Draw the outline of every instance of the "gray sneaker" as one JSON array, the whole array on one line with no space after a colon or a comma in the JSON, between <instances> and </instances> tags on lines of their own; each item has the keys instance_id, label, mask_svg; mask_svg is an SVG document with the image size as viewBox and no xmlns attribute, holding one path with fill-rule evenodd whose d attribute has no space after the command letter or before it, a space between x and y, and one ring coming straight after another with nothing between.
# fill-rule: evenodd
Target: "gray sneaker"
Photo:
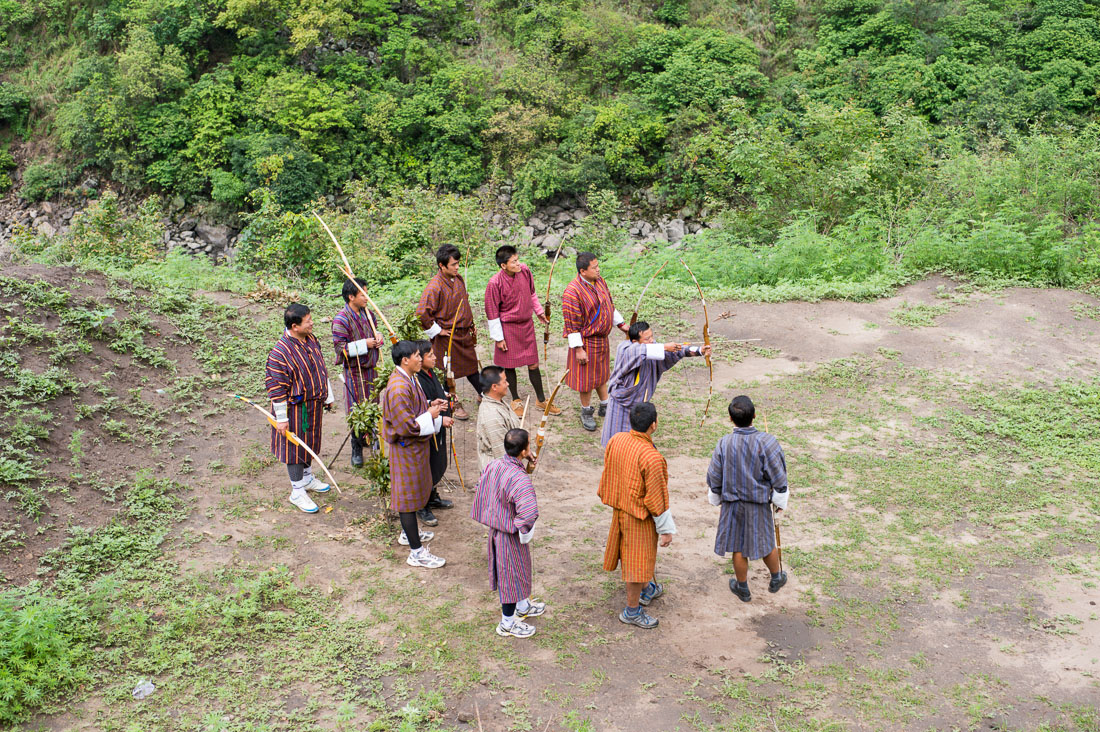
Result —
<instances>
[{"instance_id":1,"label":"gray sneaker","mask_svg":"<svg viewBox=\"0 0 1100 732\"><path fill-rule=\"evenodd\" d=\"M619 619L622 623L634 625L644 629L651 629L657 627L659 623L658 619L648 615L644 609L640 611L638 615L628 615L625 608L620 614Z\"/></svg>"},{"instance_id":2,"label":"gray sneaker","mask_svg":"<svg viewBox=\"0 0 1100 732\"><path fill-rule=\"evenodd\" d=\"M647 606L654 600L660 597L664 594L664 590L663 585L654 582L650 582L642 592L639 601L641 606Z\"/></svg>"},{"instance_id":3,"label":"gray sneaker","mask_svg":"<svg viewBox=\"0 0 1100 732\"><path fill-rule=\"evenodd\" d=\"M594 420L595 407L590 406L588 407L582 407L580 414L581 423L584 429L591 432L596 431L597 427L595 419Z\"/></svg>"},{"instance_id":4,"label":"gray sneaker","mask_svg":"<svg viewBox=\"0 0 1100 732\"><path fill-rule=\"evenodd\" d=\"M604 402L600 402L598 410L598 416L605 417L607 413L607 403Z\"/></svg>"}]
</instances>

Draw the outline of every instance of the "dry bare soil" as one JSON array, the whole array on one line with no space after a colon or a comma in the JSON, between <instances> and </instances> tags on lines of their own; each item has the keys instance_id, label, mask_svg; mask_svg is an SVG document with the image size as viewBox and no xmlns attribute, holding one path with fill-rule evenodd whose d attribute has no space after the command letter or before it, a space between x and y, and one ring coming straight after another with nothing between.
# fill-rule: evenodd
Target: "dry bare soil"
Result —
<instances>
[{"instance_id":1,"label":"dry bare soil","mask_svg":"<svg viewBox=\"0 0 1100 732\"><path fill-rule=\"evenodd\" d=\"M617 576L600 567L609 513L594 496L601 469L598 438L579 428L576 397L563 391L536 480L541 515L533 545L535 592L549 607L533 640L502 639L492 633L500 608L487 585L484 530L468 518L470 499L451 468L445 492L457 507L441 512L432 551L448 560L441 571L412 570L365 474L350 471L345 450L333 468L344 492L319 499L324 512L304 516L287 502L286 474L267 455L268 430L252 411L227 404L227 390L258 392L263 347L278 333L274 307L215 292L205 311L222 337L201 357L172 314L152 314L142 333L175 367L153 367L96 339L71 369L78 381L118 382L114 394L132 394L132 411L96 412L105 397L88 388L46 401L57 426L40 445L54 491L37 518L8 498L0 568L10 585L56 580L65 562L40 563L79 527L106 527L136 471L178 483L186 511L172 524L151 563L111 575L118 627L95 652L102 672L23 725L23 729L126 730L419 730L1100 729L1100 558L1100 389L1097 379L1100 302L1083 292L1022 288L988 291L932 278L875 303L710 304L716 354L709 414L700 428L709 379L701 358L668 372L655 398L661 419L655 442L669 461L671 498L679 533L657 561L667 594L650 607L661 626L649 632L618 623L623 594ZM728 591L730 564L712 553L717 512L706 503L703 479L714 442L728 428L724 405L739 392L752 396L764 423L786 449L793 498L781 532L790 584L770 595L762 564L751 567L752 603L742 603ZM100 275L22 265L3 274L51 283L125 316L126 300ZM702 318L693 312L658 318L658 338L697 339ZM468 490L477 472L472 419L457 430L457 451ZM347 432L339 415L327 418L322 455L330 459ZM147 677L159 688L138 702L129 689ZM72 456L73 429L82 430L86 456ZM546 365L554 379L562 372L563 349ZM14 318L24 316L16 296L3 305ZM81 402L92 413L79 424L72 417ZM45 365L27 357L22 366L40 373ZM217 361L235 347L235 362Z\"/></svg>"}]
</instances>

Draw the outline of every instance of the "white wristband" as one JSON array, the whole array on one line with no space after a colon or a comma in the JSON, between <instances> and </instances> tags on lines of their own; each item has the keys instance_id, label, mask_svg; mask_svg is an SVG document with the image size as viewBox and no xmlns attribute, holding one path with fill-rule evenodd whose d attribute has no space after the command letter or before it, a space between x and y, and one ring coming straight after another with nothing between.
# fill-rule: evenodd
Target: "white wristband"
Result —
<instances>
[{"instance_id":1,"label":"white wristband","mask_svg":"<svg viewBox=\"0 0 1100 732\"><path fill-rule=\"evenodd\" d=\"M519 540L521 544L528 544L531 540L533 536L534 530L534 526L526 533L522 532L518 532Z\"/></svg>"},{"instance_id":2,"label":"white wristband","mask_svg":"<svg viewBox=\"0 0 1100 732\"><path fill-rule=\"evenodd\" d=\"M275 402L273 405L273 412L277 422L289 422L287 402Z\"/></svg>"},{"instance_id":3,"label":"white wristband","mask_svg":"<svg viewBox=\"0 0 1100 732\"><path fill-rule=\"evenodd\" d=\"M656 528L657 534L673 534L677 533L676 525L671 514L671 508L658 516L654 517L654 521Z\"/></svg>"},{"instance_id":4,"label":"white wristband","mask_svg":"<svg viewBox=\"0 0 1100 732\"><path fill-rule=\"evenodd\" d=\"M367 355L369 348L367 344L367 339L360 339L360 340L349 342L347 346L348 357L354 357Z\"/></svg>"},{"instance_id":5,"label":"white wristband","mask_svg":"<svg viewBox=\"0 0 1100 732\"><path fill-rule=\"evenodd\" d=\"M613 312L613 325L617 326L625 322L625 320L619 311L616 308Z\"/></svg>"},{"instance_id":6,"label":"white wristband","mask_svg":"<svg viewBox=\"0 0 1100 732\"><path fill-rule=\"evenodd\" d=\"M579 332L577 333L570 333L567 338L569 348L579 348L583 347L583 340Z\"/></svg>"},{"instance_id":7,"label":"white wristband","mask_svg":"<svg viewBox=\"0 0 1100 732\"><path fill-rule=\"evenodd\" d=\"M647 360L664 360L666 353L665 355L664 344L651 343L649 344L645 344L646 348L645 356Z\"/></svg>"},{"instance_id":8,"label":"white wristband","mask_svg":"<svg viewBox=\"0 0 1100 732\"><path fill-rule=\"evenodd\" d=\"M786 510L789 498L789 490L785 489L782 491L773 490L771 498L771 502L780 510Z\"/></svg>"},{"instance_id":9,"label":"white wristband","mask_svg":"<svg viewBox=\"0 0 1100 732\"><path fill-rule=\"evenodd\" d=\"M432 326L428 330L423 331L427 340L431 340L443 330L437 323L433 322Z\"/></svg>"},{"instance_id":10,"label":"white wristband","mask_svg":"<svg viewBox=\"0 0 1100 732\"><path fill-rule=\"evenodd\" d=\"M419 428L419 436L427 436L436 433L434 421L430 412L425 412L418 416L415 420Z\"/></svg>"},{"instance_id":11,"label":"white wristband","mask_svg":"<svg viewBox=\"0 0 1100 732\"><path fill-rule=\"evenodd\" d=\"M335 396L332 387L331 381L327 379L327 397L324 403L327 405L332 404L335 400Z\"/></svg>"},{"instance_id":12,"label":"white wristband","mask_svg":"<svg viewBox=\"0 0 1100 732\"><path fill-rule=\"evenodd\" d=\"M498 317L497 319L489 320L488 325L490 337L495 341L505 341L501 320Z\"/></svg>"},{"instance_id":13,"label":"white wristband","mask_svg":"<svg viewBox=\"0 0 1100 732\"><path fill-rule=\"evenodd\" d=\"M720 506L722 503L722 499L720 494L713 491L708 490L707 496L708 498L708 502L713 506Z\"/></svg>"}]
</instances>

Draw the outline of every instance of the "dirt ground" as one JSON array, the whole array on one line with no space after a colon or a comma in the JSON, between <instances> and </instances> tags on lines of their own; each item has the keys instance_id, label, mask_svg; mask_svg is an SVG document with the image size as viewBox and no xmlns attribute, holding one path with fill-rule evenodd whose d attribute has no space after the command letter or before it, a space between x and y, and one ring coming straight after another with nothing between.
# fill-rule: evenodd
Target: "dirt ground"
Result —
<instances>
[{"instance_id":1,"label":"dirt ground","mask_svg":"<svg viewBox=\"0 0 1100 732\"><path fill-rule=\"evenodd\" d=\"M198 569L244 563L284 564L305 583L321 588L351 587L341 603L350 617L365 613L369 592L353 578L355 567L380 567L384 577L429 585L464 597L459 612L484 623L484 645L511 644L528 664L522 676L501 664L494 684L475 684L470 691L448 699L443 721L459 729L486 729L585 729L564 719L562 698L598 731L709 729L708 705L719 700L715 678L766 678L791 665L846 669L868 653L883 664L926 658L917 683L945 689L984 673L1025 697L1096 706L1100 628L1094 596L1049 571L1047 565L988 567L961 608L950 591L896 608L896 625L871 649L866 638L834 634L811 618L807 598L816 591L792 569L790 583L778 595L766 593L767 574L761 562L751 565L752 603L739 603L728 590L727 563L713 555L716 512L705 500L706 457L655 440L669 459L671 504L680 531L670 548L659 551L658 574L668 593L651 606L660 628L646 632L617 622L623 598L616 576L599 567L609 514L594 496L599 474L597 436L586 445L578 423L576 397L563 391L536 481L541 514L533 547L535 594L548 602L547 615L532 624L561 631L568 648L494 636L495 597L487 588L483 529L468 518L470 502L451 468L453 511L440 511L432 552L447 559L446 568L433 572L408 568L397 542L372 540L360 519L377 508L354 489L364 480L348 471L346 450L333 468L345 492L321 500L334 510L307 516L278 500L287 493L286 476L276 464L245 486L254 506L251 517L234 517L224 510L222 489L241 480L233 471L268 441L268 429L244 411L231 410L204 423L204 435L185 434L171 449L172 457L190 456L196 507L182 528L204 537L178 554L184 566ZM715 362L711 419L719 419L731 394L744 392L767 401L770 385L837 359L890 351L904 365L961 381L1022 385L1094 378L1100 353L1096 299L1075 291L1015 288L996 292L955 292L956 284L936 277L905 288L894 297L869 303L711 304L711 328L716 340L758 338L761 350L736 363ZM914 729L970 727L965 714L937 704L935 712L890 722L860 718L857 705L833 703L827 694L811 714L850 729ZM1032 632L1010 615L986 611L1016 594L1022 582L1037 596L1035 611L1044 618L1071 613L1085 619L1071 636ZM821 507L820 499L801 500L797 474L792 474L792 505L782 527L785 547L818 546L823 540L807 517ZM1019 706L981 722L989 728L1028 729L1048 718L1048 707L1023 700ZM893 321L890 314L917 303L950 306L929 327L909 328ZM468 489L477 473L473 418L457 429L457 450ZM706 391L707 370L695 367L670 372L663 384L681 379L694 392ZM342 418L328 419L321 455L331 458L344 436ZM95 729L88 720L64 714L49 721L53 729ZM258 548L253 538L278 534L291 538L284 546ZM529 710L529 719L518 721L509 703L519 701ZM554 624L554 613L565 606L571 629ZM551 355L550 373L560 373L564 350ZM580 450L558 451L564 433ZM727 310L734 316L716 321L713 315ZM777 435L785 417L773 417Z\"/></svg>"}]
</instances>

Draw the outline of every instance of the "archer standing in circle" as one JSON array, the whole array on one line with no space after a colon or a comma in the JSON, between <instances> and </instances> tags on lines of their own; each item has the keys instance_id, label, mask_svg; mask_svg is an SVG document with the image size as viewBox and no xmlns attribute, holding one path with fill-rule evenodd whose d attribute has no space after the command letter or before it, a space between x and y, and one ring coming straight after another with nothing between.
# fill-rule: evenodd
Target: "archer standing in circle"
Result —
<instances>
[{"instance_id":1,"label":"archer standing in circle","mask_svg":"<svg viewBox=\"0 0 1100 732\"><path fill-rule=\"evenodd\" d=\"M604 423L601 438L601 446L605 447L613 435L630 429L629 413L634 404L650 400L663 373L685 357L707 355L712 351L710 346L682 346L676 343L655 343L653 331L646 321L637 321L628 329L628 340L618 344L615 360L615 367L610 377L608 415Z\"/></svg>"},{"instance_id":2,"label":"archer standing in circle","mask_svg":"<svg viewBox=\"0 0 1100 732\"><path fill-rule=\"evenodd\" d=\"M365 293L366 281L361 278L345 280L341 294L346 305L332 319L332 338L336 356L336 364L343 366L347 414L351 414L357 404L369 401L378 402L377 394L372 394L372 386L377 376L377 366L379 359L379 348L384 341L378 335ZM358 468L363 465L363 449L366 444L365 435L356 435L353 430L351 437L351 465Z\"/></svg>"},{"instance_id":3,"label":"archer standing in circle","mask_svg":"<svg viewBox=\"0 0 1100 732\"><path fill-rule=\"evenodd\" d=\"M610 370L610 352L608 336L614 326L625 332L624 318L614 307L607 284L600 274L598 261L595 254L586 252L578 254L576 259L577 277L567 285L563 295L562 308L565 325L564 334L568 341L568 386L578 392L581 405L581 423L585 430L594 431L598 428L594 418L595 407L591 406L591 393L594 388L600 400L599 416L606 416L608 400L607 382Z\"/></svg>"},{"instance_id":4,"label":"archer standing in circle","mask_svg":"<svg viewBox=\"0 0 1100 732\"><path fill-rule=\"evenodd\" d=\"M484 302L490 337L495 343L493 363L504 370L512 400L511 408L521 417L523 408L518 392L517 367L525 365L537 398L536 407L542 411L546 406L546 398L538 358L538 351L532 314L545 324L550 323L535 292L533 278L530 269L519 261L517 250L508 244L498 248L495 256L499 271L490 278L486 288ZM551 415L560 414L560 409L551 406Z\"/></svg>"},{"instance_id":5,"label":"archer standing in circle","mask_svg":"<svg viewBox=\"0 0 1100 732\"><path fill-rule=\"evenodd\" d=\"M478 360L476 352L476 333L465 281L459 273L461 254L458 248L450 244L440 247L436 254L437 271L423 292L416 311L427 340L431 341L438 363L457 380L465 376L481 400L482 389L478 375ZM469 415L460 402L456 402L454 413L455 419L466 420ZM450 345L450 362L446 361Z\"/></svg>"},{"instance_id":6,"label":"archer standing in circle","mask_svg":"<svg viewBox=\"0 0 1100 732\"><path fill-rule=\"evenodd\" d=\"M431 469L432 489L427 505L417 511L418 520L428 526L436 526L439 522L431 509L453 509L453 502L440 496L438 489L438 485L446 471L448 464L448 428L454 424L448 410L444 410L441 428L430 445L429 462ZM429 404L440 399L446 399L446 391L434 372L436 360L431 344L427 341L416 341L422 361L422 368L415 374Z\"/></svg>"},{"instance_id":7,"label":"archer standing in circle","mask_svg":"<svg viewBox=\"0 0 1100 732\"><path fill-rule=\"evenodd\" d=\"M319 509L307 493L327 493L331 487L314 476L311 469L312 456L302 447L291 443L287 436L288 431L293 432L315 453L320 450L322 435L322 412L335 402L320 342L313 334L313 323L310 309L303 304L291 303L284 312L285 332L268 355L265 371L265 385L271 402L276 424L271 433L271 450L278 461L286 464L291 484L290 502L303 512L316 513Z\"/></svg>"}]
</instances>

